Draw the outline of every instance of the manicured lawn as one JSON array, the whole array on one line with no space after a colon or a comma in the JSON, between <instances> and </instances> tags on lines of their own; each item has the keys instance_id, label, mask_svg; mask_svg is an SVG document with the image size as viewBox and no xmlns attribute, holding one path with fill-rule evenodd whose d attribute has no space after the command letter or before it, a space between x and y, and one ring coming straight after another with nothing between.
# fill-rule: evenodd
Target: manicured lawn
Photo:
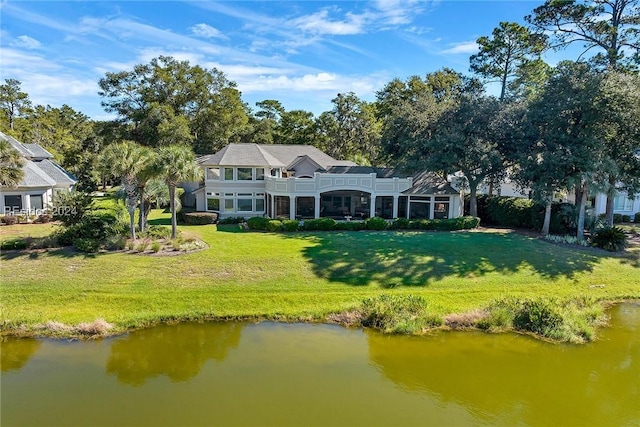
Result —
<instances>
[{"instance_id":1,"label":"manicured lawn","mask_svg":"<svg viewBox=\"0 0 640 427\"><path fill-rule=\"evenodd\" d=\"M382 293L419 294L428 301L428 309L438 315L463 312L485 306L494 299L510 296L519 297L553 296L561 298L586 295L608 300L640 297L640 262L637 251L622 257L591 250L568 248L518 234L484 231L447 233L429 232L330 232L279 234L245 232L234 226L180 226L183 232L198 236L210 245L207 250L178 256L156 256L115 253L87 255L66 249L32 252L9 251L2 254L0 271L1 301L0 323L4 334L22 326L29 330L48 321L76 324L102 318L115 325L118 331L161 321L213 318L262 318L296 320L323 320L327 314L352 308L365 298ZM168 215L156 210L151 218L151 223L166 223Z\"/></svg>"}]
</instances>

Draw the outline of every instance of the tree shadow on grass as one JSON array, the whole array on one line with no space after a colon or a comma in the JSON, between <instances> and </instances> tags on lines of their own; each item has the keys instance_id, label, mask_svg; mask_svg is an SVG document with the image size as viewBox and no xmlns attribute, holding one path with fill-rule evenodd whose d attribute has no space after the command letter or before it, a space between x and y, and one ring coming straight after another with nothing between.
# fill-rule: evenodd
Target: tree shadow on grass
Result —
<instances>
[{"instance_id":1,"label":"tree shadow on grass","mask_svg":"<svg viewBox=\"0 0 640 427\"><path fill-rule=\"evenodd\" d=\"M63 258L95 258L102 254L98 253L88 253L77 251L71 247L60 247L62 248L39 249L11 250L0 253L0 260L4 261L8 261L19 258L26 258L34 260L38 259L42 256L53 256Z\"/></svg>"},{"instance_id":2,"label":"tree shadow on grass","mask_svg":"<svg viewBox=\"0 0 640 427\"><path fill-rule=\"evenodd\" d=\"M421 286L452 276L471 279L495 272L509 275L527 269L545 278L573 278L576 273L591 272L601 257L583 251L557 247L535 239L511 233L441 232L321 232L306 236L317 244L304 249L304 255L313 266L315 274L328 280L362 286L377 282L383 287L408 286Z\"/></svg>"}]
</instances>

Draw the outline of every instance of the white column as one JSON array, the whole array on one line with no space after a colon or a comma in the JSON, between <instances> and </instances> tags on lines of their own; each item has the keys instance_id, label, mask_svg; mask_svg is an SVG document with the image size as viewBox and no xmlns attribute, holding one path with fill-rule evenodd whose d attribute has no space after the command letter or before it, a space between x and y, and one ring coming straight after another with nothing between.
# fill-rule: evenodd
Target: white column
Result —
<instances>
[{"instance_id":1,"label":"white column","mask_svg":"<svg viewBox=\"0 0 640 427\"><path fill-rule=\"evenodd\" d=\"M395 219L398 217L398 204L399 196L394 194L393 199L392 218Z\"/></svg>"},{"instance_id":2,"label":"white column","mask_svg":"<svg viewBox=\"0 0 640 427\"><path fill-rule=\"evenodd\" d=\"M320 213L321 205L320 207L321 199L320 195L315 195L317 196L314 196L315 201L314 204L314 218L320 218Z\"/></svg>"},{"instance_id":3,"label":"white column","mask_svg":"<svg viewBox=\"0 0 640 427\"><path fill-rule=\"evenodd\" d=\"M296 207L296 197L294 196L290 196L290 219L295 219Z\"/></svg>"},{"instance_id":4,"label":"white column","mask_svg":"<svg viewBox=\"0 0 640 427\"><path fill-rule=\"evenodd\" d=\"M375 212L376 206L375 208L376 202L375 204L376 199L375 195L371 194L370 199L370 216L371 218L375 217Z\"/></svg>"},{"instance_id":5,"label":"white column","mask_svg":"<svg viewBox=\"0 0 640 427\"><path fill-rule=\"evenodd\" d=\"M276 196L272 195L270 197L270 205L271 207L270 212L270 216L271 218L275 218L276 217L275 206L275 197Z\"/></svg>"},{"instance_id":6,"label":"white column","mask_svg":"<svg viewBox=\"0 0 640 427\"><path fill-rule=\"evenodd\" d=\"M407 196L407 201L406 218L409 219L410 217L411 199L411 196Z\"/></svg>"},{"instance_id":7,"label":"white column","mask_svg":"<svg viewBox=\"0 0 640 427\"><path fill-rule=\"evenodd\" d=\"M431 199L429 217L429 219L434 219L435 201L435 196L432 196Z\"/></svg>"}]
</instances>

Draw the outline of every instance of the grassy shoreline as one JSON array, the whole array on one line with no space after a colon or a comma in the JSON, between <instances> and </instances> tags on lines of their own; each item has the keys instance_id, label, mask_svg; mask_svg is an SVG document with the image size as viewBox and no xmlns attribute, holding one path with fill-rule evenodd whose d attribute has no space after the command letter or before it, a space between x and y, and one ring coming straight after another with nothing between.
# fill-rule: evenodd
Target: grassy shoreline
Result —
<instances>
[{"instance_id":1,"label":"grassy shoreline","mask_svg":"<svg viewBox=\"0 0 640 427\"><path fill-rule=\"evenodd\" d=\"M622 256L555 245L530 237L504 231L430 232L370 232L256 233L245 232L236 227L182 226L182 230L203 240L209 245L208 249L178 256L162 257L121 253L82 254L66 249L4 252L1 257L0 280L2 299L0 303L0 335L69 337L90 335L69 327L83 324L87 328L99 318L114 326L104 334L116 334L159 323L187 320L267 320L327 322L338 314L353 311L365 300L382 294L419 296L427 302L430 315L445 321L448 315L462 315L485 309L497 300L565 300L589 298L600 304L630 299L640 299L640 256L634 249ZM152 221L158 225L166 222L166 214L155 212ZM0 230L4 239L7 230Z\"/></svg>"}]
</instances>

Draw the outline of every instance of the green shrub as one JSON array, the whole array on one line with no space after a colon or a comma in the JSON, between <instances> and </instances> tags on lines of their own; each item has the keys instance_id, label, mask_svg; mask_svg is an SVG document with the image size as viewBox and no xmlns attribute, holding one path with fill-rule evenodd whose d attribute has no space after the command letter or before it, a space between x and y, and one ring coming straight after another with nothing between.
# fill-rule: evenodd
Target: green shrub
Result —
<instances>
[{"instance_id":1,"label":"green shrub","mask_svg":"<svg viewBox=\"0 0 640 427\"><path fill-rule=\"evenodd\" d=\"M183 214L184 222L189 225L200 225L215 224L218 219L218 213L212 212L191 212Z\"/></svg>"},{"instance_id":2,"label":"green shrub","mask_svg":"<svg viewBox=\"0 0 640 427\"><path fill-rule=\"evenodd\" d=\"M247 221L244 217L228 217L219 220L218 223L223 225L226 224L239 224Z\"/></svg>"},{"instance_id":3,"label":"green shrub","mask_svg":"<svg viewBox=\"0 0 640 427\"><path fill-rule=\"evenodd\" d=\"M336 222L334 229L336 230L347 231L358 231L366 229L366 225L365 221L342 221L340 222Z\"/></svg>"},{"instance_id":4,"label":"green shrub","mask_svg":"<svg viewBox=\"0 0 640 427\"><path fill-rule=\"evenodd\" d=\"M415 333L427 327L437 326L442 324L442 320L435 317L427 315L426 310L427 303L422 297L413 295L395 295L383 294L376 297L368 298L361 302L360 309L361 320L362 326L369 327L392 333Z\"/></svg>"},{"instance_id":5,"label":"green shrub","mask_svg":"<svg viewBox=\"0 0 640 427\"><path fill-rule=\"evenodd\" d=\"M623 251L627 246L627 238L624 232L624 230L619 227L613 226L615 227L604 227L596 232L592 239L592 244L597 247L613 252Z\"/></svg>"},{"instance_id":6,"label":"green shrub","mask_svg":"<svg viewBox=\"0 0 640 427\"><path fill-rule=\"evenodd\" d=\"M406 230L410 228L410 221L406 218L396 218L391 224L391 228L397 230Z\"/></svg>"},{"instance_id":7,"label":"green shrub","mask_svg":"<svg viewBox=\"0 0 640 427\"><path fill-rule=\"evenodd\" d=\"M634 223L640 223L640 212L636 212L634 215Z\"/></svg>"},{"instance_id":8,"label":"green shrub","mask_svg":"<svg viewBox=\"0 0 640 427\"><path fill-rule=\"evenodd\" d=\"M282 222L282 229L287 232L291 232L298 231L300 227L299 222L298 220L285 220L283 221Z\"/></svg>"},{"instance_id":9,"label":"green shrub","mask_svg":"<svg viewBox=\"0 0 640 427\"><path fill-rule=\"evenodd\" d=\"M40 214L37 218L35 222L40 223L49 223L51 220L51 215L44 213L45 214Z\"/></svg>"},{"instance_id":10,"label":"green shrub","mask_svg":"<svg viewBox=\"0 0 640 427\"><path fill-rule=\"evenodd\" d=\"M60 245L65 246L72 245L75 239L89 239L101 241L112 235L123 234L123 230L114 215L106 213L97 215L88 215L82 218L79 222L66 226L54 233L56 239Z\"/></svg>"},{"instance_id":11,"label":"green shrub","mask_svg":"<svg viewBox=\"0 0 640 427\"><path fill-rule=\"evenodd\" d=\"M553 300L548 300L539 299L535 300L523 300L513 319L513 325L515 329L519 330L532 332L544 336L553 336L555 331L563 322L562 314L559 312L558 305L554 304Z\"/></svg>"},{"instance_id":12,"label":"green shrub","mask_svg":"<svg viewBox=\"0 0 640 427\"><path fill-rule=\"evenodd\" d=\"M82 252L91 253L95 253L99 251L100 245L100 241L95 239L89 238L77 238L73 240L73 247L77 250Z\"/></svg>"},{"instance_id":13,"label":"green shrub","mask_svg":"<svg viewBox=\"0 0 640 427\"><path fill-rule=\"evenodd\" d=\"M267 225L270 220L269 218L263 217L252 217L247 221L247 225L250 230L260 230L264 231L267 230Z\"/></svg>"},{"instance_id":14,"label":"green shrub","mask_svg":"<svg viewBox=\"0 0 640 427\"><path fill-rule=\"evenodd\" d=\"M632 222L631 221L631 216L629 215L622 215L622 219L621 222L626 223Z\"/></svg>"},{"instance_id":15,"label":"green shrub","mask_svg":"<svg viewBox=\"0 0 640 427\"><path fill-rule=\"evenodd\" d=\"M1 218L1 220L2 222L7 225L13 225L17 223L18 223L18 217L14 215L6 215Z\"/></svg>"},{"instance_id":16,"label":"green shrub","mask_svg":"<svg viewBox=\"0 0 640 427\"><path fill-rule=\"evenodd\" d=\"M274 219L268 221L266 227L267 231L272 232L282 231L283 225L282 221Z\"/></svg>"},{"instance_id":17,"label":"green shrub","mask_svg":"<svg viewBox=\"0 0 640 427\"><path fill-rule=\"evenodd\" d=\"M623 216L620 214L615 214L614 212L613 217L613 223L615 224L622 223L623 221Z\"/></svg>"},{"instance_id":18,"label":"green shrub","mask_svg":"<svg viewBox=\"0 0 640 427\"><path fill-rule=\"evenodd\" d=\"M386 220L382 218L378 217L370 217L365 220L366 228L369 230L385 230L388 226L388 224Z\"/></svg>"},{"instance_id":19,"label":"green shrub","mask_svg":"<svg viewBox=\"0 0 640 427\"><path fill-rule=\"evenodd\" d=\"M159 241L154 241L151 246L152 251L155 253L159 252L162 246Z\"/></svg>"},{"instance_id":20,"label":"green shrub","mask_svg":"<svg viewBox=\"0 0 640 427\"><path fill-rule=\"evenodd\" d=\"M19 238L14 238L3 241L0 246L0 250L23 250L27 248L27 243L25 239L23 238L17 237Z\"/></svg>"},{"instance_id":21,"label":"green shrub","mask_svg":"<svg viewBox=\"0 0 640 427\"><path fill-rule=\"evenodd\" d=\"M304 230L313 231L327 231L334 230L337 223L335 219L329 218L319 218L317 219L312 219L304 221L303 228Z\"/></svg>"},{"instance_id":22,"label":"green shrub","mask_svg":"<svg viewBox=\"0 0 640 427\"><path fill-rule=\"evenodd\" d=\"M157 239L166 239L170 238L171 234L171 228L159 225L151 225L143 232L138 233L138 237L144 238Z\"/></svg>"}]
</instances>

